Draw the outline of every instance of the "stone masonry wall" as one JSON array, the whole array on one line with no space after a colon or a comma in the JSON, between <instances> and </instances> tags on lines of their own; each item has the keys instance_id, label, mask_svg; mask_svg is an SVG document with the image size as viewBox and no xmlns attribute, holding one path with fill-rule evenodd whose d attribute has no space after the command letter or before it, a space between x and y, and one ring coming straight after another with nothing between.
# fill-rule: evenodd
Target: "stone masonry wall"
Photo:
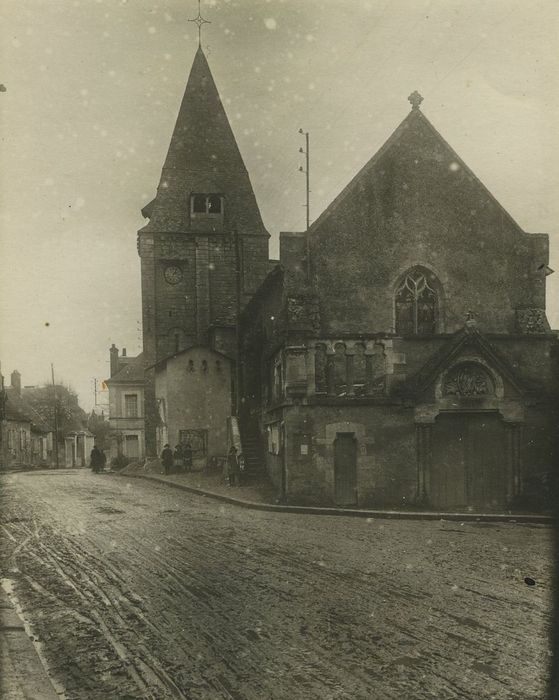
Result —
<instances>
[{"instance_id":1,"label":"stone masonry wall","mask_svg":"<svg viewBox=\"0 0 559 700\"><path fill-rule=\"evenodd\" d=\"M398 406L301 406L290 409L285 416L287 435L286 457L288 464L287 495L290 503L334 504L334 442L337 432L354 432L357 439L357 476L358 506L394 506L414 503L417 481L417 472L415 446L415 428L412 410Z\"/></svg>"},{"instance_id":2,"label":"stone masonry wall","mask_svg":"<svg viewBox=\"0 0 559 700\"><path fill-rule=\"evenodd\" d=\"M443 312L439 332L454 332L462 326L468 310L473 312L483 332L514 333L516 324L515 309L519 307L543 307L545 275L540 266L547 262L547 239L545 235L530 236L522 231L458 161L441 139L419 118L409 123L398 141L390 146L371 169L362 173L346 192L311 231L312 262L320 299L324 333L354 332L366 328L370 332L394 332L394 288L401 276L414 265L424 265L436 275L443 289L441 303Z\"/></svg>"},{"instance_id":3,"label":"stone masonry wall","mask_svg":"<svg viewBox=\"0 0 559 700\"><path fill-rule=\"evenodd\" d=\"M231 366L227 358L206 348L193 348L166 362L166 372L159 372L161 379L159 383L161 396L156 397L166 399L166 417L168 441L174 447L179 441L180 430L199 429L208 430L208 456L224 456L227 451L227 419L231 414Z\"/></svg>"}]
</instances>

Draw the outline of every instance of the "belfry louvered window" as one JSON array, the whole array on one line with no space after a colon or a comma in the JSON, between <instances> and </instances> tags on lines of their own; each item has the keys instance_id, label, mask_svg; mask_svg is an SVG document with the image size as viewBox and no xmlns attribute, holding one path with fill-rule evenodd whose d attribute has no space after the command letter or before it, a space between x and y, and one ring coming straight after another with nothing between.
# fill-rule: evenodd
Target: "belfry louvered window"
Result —
<instances>
[{"instance_id":1,"label":"belfry louvered window","mask_svg":"<svg viewBox=\"0 0 559 700\"><path fill-rule=\"evenodd\" d=\"M205 215L209 214L211 215L222 214L223 206L223 197L219 194L191 194L191 214Z\"/></svg>"},{"instance_id":2,"label":"belfry louvered window","mask_svg":"<svg viewBox=\"0 0 559 700\"><path fill-rule=\"evenodd\" d=\"M396 290L395 303L395 329L397 334L404 335L430 335L437 332L438 301L436 278L421 268L415 268L406 274L403 280Z\"/></svg>"}]
</instances>

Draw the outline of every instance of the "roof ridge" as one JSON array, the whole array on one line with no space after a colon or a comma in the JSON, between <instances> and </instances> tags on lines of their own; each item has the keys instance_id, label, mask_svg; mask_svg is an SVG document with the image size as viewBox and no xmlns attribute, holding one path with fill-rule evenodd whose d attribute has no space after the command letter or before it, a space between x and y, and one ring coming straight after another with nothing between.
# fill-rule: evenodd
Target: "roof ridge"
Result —
<instances>
[{"instance_id":1,"label":"roof ridge","mask_svg":"<svg viewBox=\"0 0 559 700\"><path fill-rule=\"evenodd\" d=\"M410 111L381 146L359 170L313 223L308 230L312 232L316 228L342 203L362 176L374 167L385 153L405 134L410 122L418 120L428 128L432 133L452 155L464 170L484 191L519 232L525 233L522 228L500 202L496 198L488 188L464 161L421 110L417 108Z\"/></svg>"}]
</instances>

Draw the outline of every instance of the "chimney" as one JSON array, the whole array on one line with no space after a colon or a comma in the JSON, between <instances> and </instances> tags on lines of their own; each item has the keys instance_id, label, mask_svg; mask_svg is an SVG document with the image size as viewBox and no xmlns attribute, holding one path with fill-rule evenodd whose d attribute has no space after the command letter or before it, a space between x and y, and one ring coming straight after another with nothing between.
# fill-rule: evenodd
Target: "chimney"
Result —
<instances>
[{"instance_id":1,"label":"chimney","mask_svg":"<svg viewBox=\"0 0 559 700\"><path fill-rule=\"evenodd\" d=\"M115 344L113 343L110 349L110 377L114 376L118 371L118 363L119 351Z\"/></svg>"},{"instance_id":2,"label":"chimney","mask_svg":"<svg viewBox=\"0 0 559 700\"><path fill-rule=\"evenodd\" d=\"M14 370L11 374L11 385L16 391L19 397L20 395L21 397L21 377L20 373L16 370Z\"/></svg>"},{"instance_id":3,"label":"chimney","mask_svg":"<svg viewBox=\"0 0 559 700\"><path fill-rule=\"evenodd\" d=\"M122 351L122 357L126 357L127 355L126 348L123 348Z\"/></svg>"}]
</instances>

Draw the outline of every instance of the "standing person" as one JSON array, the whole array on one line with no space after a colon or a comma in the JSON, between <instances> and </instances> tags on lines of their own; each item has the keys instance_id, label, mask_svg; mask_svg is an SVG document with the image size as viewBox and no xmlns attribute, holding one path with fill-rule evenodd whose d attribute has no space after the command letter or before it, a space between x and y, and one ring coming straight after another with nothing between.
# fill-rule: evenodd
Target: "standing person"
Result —
<instances>
[{"instance_id":1,"label":"standing person","mask_svg":"<svg viewBox=\"0 0 559 700\"><path fill-rule=\"evenodd\" d=\"M177 471L180 473L184 470L184 462L183 447L181 443L175 446L174 455L174 465Z\"/></svg>"},{"instance_id":2,"label":"standing person","mask_svg":"<svg viewBox=\"0 0 559 700\"><path fill-rule=\"evenodd\" d=\"M104 450L100 449L100 456L101 454L100 461L100 471L104 471L106 464L107 458L105 453Z\"/></svg>"},{"instance_id":3,"label":"standing person","mask_svg":"<svg viewBox=\"0 0 559 700\"><path fill-rule=\"evenodd\" d=\"M91 468L94 473L98 473L102 466L103 460L103 456L97 445L94 445L90 455L90 464Z\"/></svg>"},{"instance_id":4,"label":"standing person","mask_svg":"<svg viewBox=\"0 0 559 700\"><path fill-rule=\"evenodd\" d=\"M172 468L174 459L173 451L171 449L169 444L165 444L164 448L161 454L162 465L163 465L165 475L169 474Z\"/></svg>"},{"instance_id":5,"label":"standing person","mask_svg":"<svg viewBox=\"0 0 559 700\"><path fill-rule=\"evenodd\" d=\"M239 458L236 447L232 445L229 451L227 460L228 468L229 486L240 486L240 467Z\"/></svg>"},{"instance_id":6,"label":"standing person","mask_svg":"<svg viewBox=\"0 0 559 700\"><path fill-rule=\"evenodd\" d=\"M192 471L192 448L189 442L184 446L183 451L184 469L187 473Z\"/></svg>"}]
</instances>

